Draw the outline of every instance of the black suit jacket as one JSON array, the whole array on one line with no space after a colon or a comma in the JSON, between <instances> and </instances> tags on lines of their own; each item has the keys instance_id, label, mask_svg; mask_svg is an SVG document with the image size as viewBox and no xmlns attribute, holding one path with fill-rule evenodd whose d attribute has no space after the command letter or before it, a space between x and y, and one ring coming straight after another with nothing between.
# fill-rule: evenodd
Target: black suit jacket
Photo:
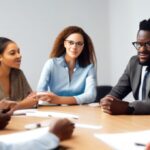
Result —
<instances>
[{"instance_id":1,"label":"black suit jacket","mask_svg":"<svg viewBox=\"0 0 150 150\"><path fill-rule=\"evenodd\" d=\"M120 99L122 99L132 91L133 95L135 99L135 101L131 102L129 105L134 107L135 109L134 114L150 114L150 92L148 98L144 100L140 101L138 101L138 97L139 87L141 80L142 67L139 63L138 58L137 56L133 56L130 60L123 74L119 80L116 86L114 87L113 88L109 94L115 96Z\"/></svg>"}]
</instances>

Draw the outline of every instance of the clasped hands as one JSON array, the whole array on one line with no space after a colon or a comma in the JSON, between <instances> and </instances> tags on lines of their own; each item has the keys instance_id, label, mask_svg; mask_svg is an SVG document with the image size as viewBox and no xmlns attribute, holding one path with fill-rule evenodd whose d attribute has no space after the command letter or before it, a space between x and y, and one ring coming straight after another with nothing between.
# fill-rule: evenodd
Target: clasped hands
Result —
<instances>
[{"instance_id":1,"label":"clasped hands","mask_svg":"<svg viewBox=\"0 0 150 150\"><path fill-rule=\"evenodd\" d=\"M109 95L106 96L100 100L100 107L102 108L103 112L113 115L115 115L128 114L128 107L129 103L125 101L123 101L113 96Z\"/></svg>"},{"instance_id":2,"label":"clasped hands","mask_svg":"<svg viewBox=\"0 0 150 150\"><path fill-rule=\"evenodd\" d=\"M35 92L29 95L31 96L31 97L36 99L38 102L40 100L45 101L51 103L53 103L55 98L57 95L51 92Z\"/></svg>"}]
</instances>

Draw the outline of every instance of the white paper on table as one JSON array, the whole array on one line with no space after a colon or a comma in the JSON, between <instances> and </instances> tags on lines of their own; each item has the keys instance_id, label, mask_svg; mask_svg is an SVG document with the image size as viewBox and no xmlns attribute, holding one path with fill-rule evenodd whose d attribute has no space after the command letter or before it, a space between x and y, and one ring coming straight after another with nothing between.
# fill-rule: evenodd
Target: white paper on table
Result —
<instances>
[{"instance_id":1,"label":"white paper on table","mask_svg":"<svg viewBox=\"0 0 150 150\"><path fill-rule=\"evenodd\" d=\"M146 143L150 142L150 130L145 130L147 131L130 132L126 133L107 134L94 134L95 137L101 140L111 146L113 149L118 150L145 150L145 147L143 146L138 146L134 143L148 144Z\"/></svg>"},{"instance_id":2,"label":"white paper on table","mask_svg":"<svg viewBox=\"0 0 150 150\"><path fill-rule=\"evenodd\" d=\"M44 111L40 111L36 109L20 109L22 110L18 110L14 111L13 115L23 115L37 117L53 117L64 118L68 118L77 119L80 117L78 116L73 114L67 113L58 112Z\"/></svg>"},{"instance_id":3,"label":"white paper on table","mask_svg":"<svg viewBox=\"0 0 150 150\"><path fill-rule=\"evenodd\" d=\"M40 137L41 136L45 133L48 132L48 127L44 127L46 128L42 128L34 130L26 131L15 133L5 135L1 135L0 137L0 141L2 141L6 143L14 143L18 142L16 143L30 141L36 137Z\"/></svg>"},{"instance_id":4,"label":"white paper on table","mask_svg":"<svg viewBox=\"0 0 150 150\"><path fill-rule=\"evenodd\" d=\"M50 126L52 122L47 120L48 121L44 121L37 123L36 123L27 124L24 126L26 130L30 130L38 128L47 127L49 127ZM97 130L102 128L102 126L98 125L83 124L79 123L75 123L75 127L80 128L84 128Z\"/></svg>"},{"instance_id":5,"label":"white paper on table","mask_svg":"<svg viewBox=\"0 0 150 150\"><path fill-rule=\"evenodd\" d=\"M93 107L100 107L100 104L98 103L91 103L89 104L88 105L88 106Z\"/></svg>"},{"instance_id":6,"label":"white paper on table","mask_svg":"<svg viewBox=\"0 0 150 150\"><path fill-rule=\"evenodd\" d=\"M45 106L57 106L59 104L53 104L46 101L39 100L38 103L38 105Z\"/></svg>"},{"instance_id":7,"label":"white paper on table","mask_svg":"<svg viewBox=\"0 0 150 150\"><path fill-rule=\"evenodd\" d=\"M99 125L97 125L85 124L79 123L75 123L75 126L81 128L95 129L98 130L96 129L101 129L103 127Z\"/></svg>"},{"instance_id":8,"label":"white paper on table","mask_svg":"<svg viewBox=\"0 0 150 150\"><path fill-rule=\"evenodd\" d=\"M26 113L26 116L41 117L54 117L63 118L67 118L78 119L79 117L79 116L68 113L55 112L47 111L37 111L33 113L28 112L30 113Z\"/></svg>"},{"instance_id":9,"label":"white paper on table","mask_svg":"<svg viewBox=\"0 0 150 150\"><path fill-rule=\"evenodd\" d=\"M38 110L36 109L19 109L21 110L17 110L13 112L13 115L26 115L26 113L34 113Z\"/></svg>"}]
</instances>

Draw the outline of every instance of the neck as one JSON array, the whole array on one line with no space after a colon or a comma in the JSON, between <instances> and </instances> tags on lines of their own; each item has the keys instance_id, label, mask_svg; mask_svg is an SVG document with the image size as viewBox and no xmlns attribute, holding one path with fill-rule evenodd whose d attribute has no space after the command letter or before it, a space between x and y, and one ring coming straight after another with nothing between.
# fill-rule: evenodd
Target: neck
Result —
<instances>
[{"instance_id":1,"label":"neck","mask_svg":"<svg viewBox=\"0 0 150 150\"><path fill-rule=\"evenodd\" d=\"M74 69L76 63L76 59L72 59L71 57L71 59L66 56L65 55L65 60L69 68L70 69Z\"/></svg>"},{"instance_id":2,"label":"neck","mask_svg":"<svg viewBox=\"0 0 150 150\"><path fill-rule=\"evenodd\" d=\"M8 77L10 73L10 71L11 69L6 67L0 66L0 75L1 79L3 77Z\"/></svg>"}]
</instances>

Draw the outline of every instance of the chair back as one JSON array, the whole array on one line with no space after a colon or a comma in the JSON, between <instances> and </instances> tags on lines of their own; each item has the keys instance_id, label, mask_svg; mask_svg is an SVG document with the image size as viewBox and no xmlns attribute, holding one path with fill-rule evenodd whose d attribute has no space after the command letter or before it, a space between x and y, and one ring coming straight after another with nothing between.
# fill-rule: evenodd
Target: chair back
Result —
<instances>
[{"instance_id":1,"label":"chair back","mask_svg":"<svg viewBox=\"0 0 150 150\"><path fill-rule=\"evenodd\" d=\"M112 87L111 85L100 85L96 87L97 93L97 94L95 102L99 102L101 98L103 98L105 96L111 91Z\"/></svg>"}]
</instances>

